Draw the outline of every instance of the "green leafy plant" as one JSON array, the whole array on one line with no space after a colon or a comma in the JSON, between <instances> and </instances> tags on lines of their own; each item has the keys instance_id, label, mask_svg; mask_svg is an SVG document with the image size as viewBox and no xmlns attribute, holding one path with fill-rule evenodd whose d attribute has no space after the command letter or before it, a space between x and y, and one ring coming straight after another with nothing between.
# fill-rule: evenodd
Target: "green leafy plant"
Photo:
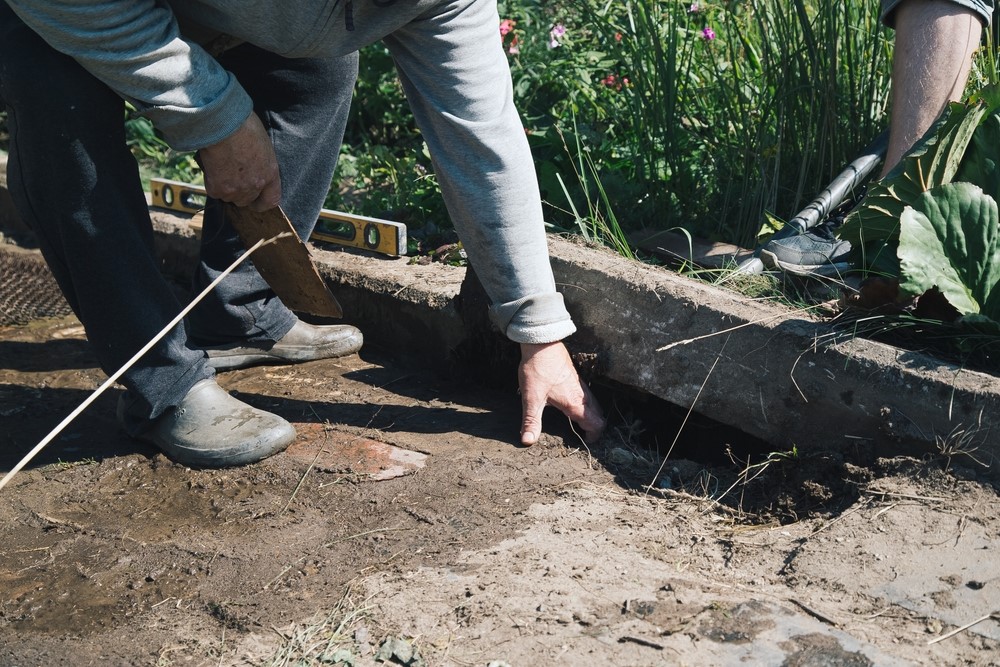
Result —
<instances>
[{"instance_id":1,"label":"green leafy plant","mask_svg":"<svg viewBox=\"0 0 1000 667\"><path fill-rule=\"evenodd\" d=\"M884 122L888 85L889 40L878 24L877 8L867 3L841 3L824 0L751 0L745 3L679 2L675 0L581 1L560 3L573 6L582 25L566 24L568 31L588 33L590 47L604 55L600 63L613 63L607 71L594 73L591 81L604 91L598 102L606 108L604 115L586 116L587 106L578 106L575 121L603 132L599 141L587 141L591 157L603 174L621 170L627 180L640 184L645 196L625 199L612 195L622 220L657 228L683 226L698 236L750 244L766 211L794 212L814 196L875 134Z\"/></svg>"},{"instance_id":2,"label":"green leafy plant","mask_svg":"<svg viewBox=\"0 0 1000 667\"><path fill-rule=\"evenodd\" d=\"M881 181L872 185L864 202L848 218L840 234L853 243L867 272L898 276L901 298L915 298L933 291L940 292L961 318L983 325L988 320L1000 325L1000 289L995 289L1000 278L1000 223L996 201L988 192L997 192L1000 180L994 151L1000 134L1000 89L989 86L967 103L953 103L939 121L900 164Z\"/></svg>"},{"instance_id":3,"label":"green leafy plant","mask_svg":"<svg viewBox=\"0 0 1000 667\"><path fill-rule=\"evenodd\" d=\"M1000 274L1000 247L998 243L998 214L996 201L972 183L958 182L945 184L924 192L912 206L907 206L900 218L900 241L898 253L901 267L901 291L916 297L936 288L963 315L979 314L1000 323L1000 290L994 289Z\"/></svg>"},{"instance_id":4,"label":"green leafy plant","mask_svg":"<svg viewBox=\"0 0 1000 667\"><path fill-rule=\"evenodd\" d=\"M574 151L567 147L567 152L577 156L574 172L577 187L586 205L586 215L582 214L574 201L574 196L558 173L556 176L573 216L574 228L579 234L589 241L610 247L619 254L630 259L635 259L635 255L624 231L615 213L615 209L609 197L608 192L601 180L600 172L589 154L577 143Z\"/></svg>"}]
</instances>

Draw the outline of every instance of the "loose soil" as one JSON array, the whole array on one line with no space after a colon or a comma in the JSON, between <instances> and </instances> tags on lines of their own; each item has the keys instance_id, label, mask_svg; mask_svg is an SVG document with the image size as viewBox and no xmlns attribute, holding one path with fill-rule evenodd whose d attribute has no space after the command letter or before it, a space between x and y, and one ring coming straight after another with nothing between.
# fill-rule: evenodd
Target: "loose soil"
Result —
<instances>
[{"instance_id":1,"label":"loose soil","mask_svg":"<svg viewBox=\"0 0 1000 667\"><path fill-rule=\"evenodd\" d=\"M113 416L118 389L106 393L0 493L0 666L409 664L420 665L996 665L1000 658L1000 561L994 555L1000 532L996 490L969 454L915 459L827 447L822 433L790 452L751 452L707 434L700 448L663 460L647 443L666 451L679 429L609 404L612 426L602 442L587 449L559 417L547 421L544 442L527 450L515 445L520 403L512 386L485 388L476 376L442 377L393 362L382 350L365 349L360 356L282 367L262 367L223 374L220 384L244 400L282 415L297 425L299 440L289 451L255 465L224 470L189 470L119 433ZM103 381L77 321L71 317L0 328L0 471L8 470Z\"/></svg>"}]
</instances>

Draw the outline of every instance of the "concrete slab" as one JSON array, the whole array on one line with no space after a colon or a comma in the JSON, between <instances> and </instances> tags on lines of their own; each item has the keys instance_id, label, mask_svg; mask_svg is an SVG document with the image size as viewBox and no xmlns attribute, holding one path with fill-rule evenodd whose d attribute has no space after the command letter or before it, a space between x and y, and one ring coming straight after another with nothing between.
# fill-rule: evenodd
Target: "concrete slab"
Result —
<instances>
[{"instance_id":1,"label":"concrete slab","mask_svg":"<svg viewBox=\"0 0 1000 667\"><path fill-rule=\"evenodd\" d=\"M777 304L755 300L654 267L628 261L602 249L586 248L555 238L550 245L555 273L576 320L584 327L579 339L588 341L599 356L598 374L686 407L773 443L779 449L818 441L878 445L935 446L957 430L978 431L972 441L984 457L992 461L1000 446L1000 433L991 432L1000 412L1000 378L967 370L931 357L834 331L828 324Z\"/></svg>"}]
</instances>

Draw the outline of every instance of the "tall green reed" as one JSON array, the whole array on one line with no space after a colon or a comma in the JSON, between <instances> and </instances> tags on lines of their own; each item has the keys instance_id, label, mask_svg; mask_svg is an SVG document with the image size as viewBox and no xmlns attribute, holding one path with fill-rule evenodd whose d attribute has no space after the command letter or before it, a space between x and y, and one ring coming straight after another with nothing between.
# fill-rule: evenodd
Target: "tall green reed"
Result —
<instances>
[{"instance_id":1,"label":"tall green reed","mask_svg":"<svg viewBox=\"0 0 1000 667\"><path fill-rule=\"evenodd\" d=\"M660 227L682 226L698 234L744 243L751 242L767 211L788 218L809 200L885 126L892 38L878 23L878 3L831 0L750 0L715 3L668 0L564 0L549 11L555 21L566 16L569 29L583 32L607 71L596 70L588 85L607 88L609 72L615 76L615 95L596 97L591 111L592 125L606 132L589 146L590 157L604 172L625 170L627 179L640 184L647 196L622 202L618 217ZM589 108L577 105L577 118L586 117Z\"/></svg>"}]
</instances>

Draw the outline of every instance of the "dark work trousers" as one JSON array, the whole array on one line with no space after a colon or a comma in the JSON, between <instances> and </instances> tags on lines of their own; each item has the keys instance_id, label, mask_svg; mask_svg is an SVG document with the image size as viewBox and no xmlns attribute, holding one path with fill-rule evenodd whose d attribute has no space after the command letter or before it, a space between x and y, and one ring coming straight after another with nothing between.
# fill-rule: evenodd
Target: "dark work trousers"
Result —
<instances>
[{"instance_id":1,"label":"dark work trousers","mask_svg":"<svg viewBox=\"0 0 1000 667\"><path fill-rule=\"evenodd\" d=\"M152 229L135 161L125 144L123 100L71 59L53 50L0 2L0 100L7 112L10 137L8 184L18 212L36 233L43 254L67 300L83 324L103 371L114 373L182 310L154 255ZM356 54L334 60L288 60L243 44L224 55L225 63L251 95L276 147L283 187L282 204L302 236L310 233L330 183L343 134L357 67ZM177 326L120 379L127 389L125 428L133 436L179 401L197 381L213 376L203 351L190 347L186 326ZM294 317L269 291L252 266L246 266L217 287L209 302L198 308L196 329L204 340L218 341L244 337L254 341L278 340L294 323ZM203 261L195 281L206 284L244 250L217 207L208 207L204 229Z\"/></svg>"}]
</instances>

